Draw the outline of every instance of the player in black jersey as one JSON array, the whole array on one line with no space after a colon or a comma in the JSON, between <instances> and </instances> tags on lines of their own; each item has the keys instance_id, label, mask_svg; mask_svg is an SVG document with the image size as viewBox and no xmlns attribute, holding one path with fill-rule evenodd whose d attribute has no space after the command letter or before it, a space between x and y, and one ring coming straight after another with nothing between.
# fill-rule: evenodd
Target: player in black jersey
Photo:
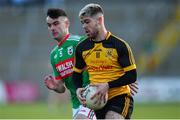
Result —
<instances>
[{"instance_id":1,"label":"player in black jersey","mask_svg":"<svg viewBox=\"0 0 180 120\"><path fill-rule=\"evenodd\" d=\"M85 31L88 37L77 45L75 53L75 62L73 75L73 79L77 89L77 95L80 101L85 104L85 99L81 95L83 90L82 85L82 72L84 68L88 69L90 82L95 86L97 86L97 93L91 98L93 99L96 95L101 96L98 102L99 102L105 99L106 92L108 92L108 101L106 105L101 109L95 111L97 119L130 119L133 109L133 104L134 102L130 90L130 84L136 82L137 76L136 70L136 66L132 52L130 47L127 42L126 42L120 38L115 36L111 32L106 30L104 23L104 14L102 9L100 5L96 4L89 4L80 10L79 14L80 20Z\"/></svg>"}]
</instances>

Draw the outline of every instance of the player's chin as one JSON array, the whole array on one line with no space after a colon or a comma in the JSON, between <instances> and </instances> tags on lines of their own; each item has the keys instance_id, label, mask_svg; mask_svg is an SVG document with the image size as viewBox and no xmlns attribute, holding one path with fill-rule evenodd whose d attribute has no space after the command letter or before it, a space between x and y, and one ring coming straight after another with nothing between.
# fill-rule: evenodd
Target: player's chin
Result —
<instances>
[{"instance_id":1,"label":"player's chin","mask_svg":"<svg viewBox=\"0 0 180 120\"><path fill-rule=\"evenodd\" d=\"M52 33L52 38L56 39L57 37L58 39L58 33L54 33L53 35Z\"/></svg>"},{"instance_id":2,"label":"player's chin","mask_svg":"<svg viewBox=\"0 0 180 120\"><path fill-rule=\"evenodd\" d=\"M88 33L85 34L89 37L90 37L92 36Z\"/></svg>"},{"instance_id":3,"label":"player's chin","mask_svg":"<svg viewBox=\"0 0 180 120\"><path fill-rule=\"evenodd\" d=\"M52 35L52 38L57 39L58 39L58 36Z\"/></svg>"},{"instance_id":4,"label":"player's chin","mask_svg":"<svg viewBox=\"0 0 180 120\"><path fill-rule=\"evenodd\" d=\"M95 39L95 36L91 35L93 34L88 34L88 37L92 39Z\"/></svg>"},{"instance_id":5,"label":"player's chin","mask_svg":"<svg viewBox=\"0 0 180 120\"><path fill-rule=\"evenodd\" d=\"M91 38L92 36L93 35L89 32L86 32L86 35Z\"/></svg>"}]
</instances>

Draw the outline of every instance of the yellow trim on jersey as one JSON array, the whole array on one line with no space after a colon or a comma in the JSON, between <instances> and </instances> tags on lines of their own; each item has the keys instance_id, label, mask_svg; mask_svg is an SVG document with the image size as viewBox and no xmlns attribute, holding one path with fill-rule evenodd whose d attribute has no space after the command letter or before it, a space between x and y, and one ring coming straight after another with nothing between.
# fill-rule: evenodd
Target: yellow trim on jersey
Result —
<instances>
[{"instance_id":1,"label":"yellow trim on jersey","mask_svg":"<svg viewBox=\"0 0 180 120\"><path fill-rule=\"evenodd\" d=\"M130 46L125 42L126 45L128 49L129 59L131 64L135 64L134 56L133 56Z\"/></svg>"},{"instance_id":2,"label":"yellow trim on jersey","mask_svg":"<svg viewBox=\"0 0 180 120\"><path fill-rule=\"evenodd\" d=\"M128 112L130 100L130 98L126 97L125 98L125 104L122 112L122 116L125 118Z\"/></svg>"},{"instance_id":3,"label":"yellow trim on jersey","mask_svg":"<svg viewBox=\"0 0 180 120\"><path fill-rule=\"evenodd\" d=\"M80 73L85 69L79 69L75 67L73 67L73 71L78 72L76 73Z\"/></svg>"},{"instance_id":4,"label":"yellow trim on jersey","mask_svg":"<svg viewBox=\"0 0 180 120\"><path fill-rule=\"evenodd\" d=\"M125 72L135 69L136 69L136 65L134 63L133 65L123 68Z\"/></svg>"},{"instance_id":5,"label":"yellow trim on jersey","mask_svg":"<svg viewBox=\"0 0 180 120\"><path fill-rule=\"evenodd\" d=\"M108 32L108 35L106 36L106 40L109 39L109 38L111 34L111 32Z\"/></svg>"},{"instance_id":6,"label":"yellow trim on jersey","mask_svg":"<svg viewBox=\"0 0 180 120\"><path fill-rule=\"evenodd\" d=\"M128 50L129 58L131 64L135 64L134 55L133 57L132 51L128 43L124 40L120 38L119 38L116 36L112 34L113 37L117 38L117 40L122 41L124 43L125 43L126 46Z\"/></svg>"},{"instance_id":7,"label":"yellow trim on jersey","mask_svg":"<svg viewBox=\"0 0 180 120\"><path fill-rule=\"evenodd\" d=\"M108 96L108 100L109 100L116 96L124 94L130 94L130 89L128 85L126 85L124 86L112 88L109 89Z\"/></svg>"}]
</instances>

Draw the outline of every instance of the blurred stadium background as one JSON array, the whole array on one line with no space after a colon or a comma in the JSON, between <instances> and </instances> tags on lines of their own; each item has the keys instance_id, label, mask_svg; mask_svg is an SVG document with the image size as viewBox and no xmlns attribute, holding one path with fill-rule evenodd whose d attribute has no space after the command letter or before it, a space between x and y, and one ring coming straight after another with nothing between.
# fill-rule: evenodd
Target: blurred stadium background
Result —
<instances>
[{"instance_id":1,"label":"blurred stadium background","mask_svg":"<svg viewBox=\"0 0 180 120\"><path fill-rule=\"evenodd\" d=\"M180 52L180 0L103 0L48 0L0 0L0 119L25 118L49 118L47 119L56 118L71 118L71 105L68 101L69 97L69 92L60 95L53 92L48 91L43 82L43 76L52 72L49 62L49 55L51 50L56 43L51 39L46 26L46 10L50 7L58 7L66 10L70 18L71 24L70 31L74 34L84 34L78 19L78 12L84 5L91 2L98 3L104 8L105 14L105 22L108 29L115 34L126 40L131 46L134 53L138 70L139 93L135 98L135 103L133 119L156 119L173 118L180 119Z\"/></svg>"}]
</instances>

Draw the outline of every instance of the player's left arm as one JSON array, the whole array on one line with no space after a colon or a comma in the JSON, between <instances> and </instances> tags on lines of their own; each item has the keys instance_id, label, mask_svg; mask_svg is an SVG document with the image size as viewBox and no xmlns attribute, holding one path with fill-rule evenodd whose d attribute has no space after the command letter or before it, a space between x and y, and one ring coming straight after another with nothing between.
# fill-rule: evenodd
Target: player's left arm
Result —
<instances>
[{"instance_id":1,"label":"player's left arm","mask_svg":"<svg viewBox=\"0 0 180 120\"><path fill-rule=\"evenodd\" d=\"M100 100L104 100L102 99L105 98L105 94L108 90L110 88L118 87L127 85L131 85L130 84L135 82L137 78L136 66L134 60L131 50L128 44L126 44L122 42L119 41L115 44L116 48L116 49L118 53L118 61L121 67L122 67L124 71L124 75L118 78L117 80L111 81L107 83L101 83L96 85L98 88L98 92L97 92L91 97L94 98L97 94L98 96L98 94L102 96L100 96Z\"/></svg>"},{"instance_id":2,"label":"player's left arm","mask_svg":"<svg viewBox=\"0 0 180 120\"><path fill-rule=\"evenodd\" d=\"M112 88L121 86L128 85L135 82L137 78L137 74L136 67L133 55L131 49L127 43L122 42L118 42L116 45L116 49L118 53L118 61L120 65L123 69L125 73L124 75L120 77L116 80L109 82L108 81L109 88Z\"/></svg>"},{"instance_id":3,"label":"player's left arm","mask_svg":"<svg viewBox=\"0 0 180 120\"><path fill-rule=\"evenodd\" d=\"M82 51L81 46L77 45L75 51L75 62L74 64L72 77L76 90L77 97L81 103L81 104L85 105L85 100L82 96L82 93L85 89L83 87L82 73L86 65L84 60L82 56Z\"/></svg>"}]
</instances>

